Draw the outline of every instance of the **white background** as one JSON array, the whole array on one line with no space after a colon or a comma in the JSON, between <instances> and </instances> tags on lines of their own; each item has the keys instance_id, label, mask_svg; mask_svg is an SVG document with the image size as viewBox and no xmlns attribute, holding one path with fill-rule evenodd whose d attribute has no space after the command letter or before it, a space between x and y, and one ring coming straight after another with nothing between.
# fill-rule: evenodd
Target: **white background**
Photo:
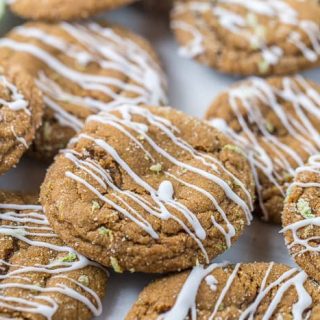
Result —
<instances>
[{"instance_id":1,"label":"white background","mask_svg":"<svg viewBox=\"0 0 320 320\"><path fill-rule=\"evenodd\" d=\"M148 38L158 51L169 79L169 91L170 105L198 117L202 117L215 96L229 85L238 79L234 77L223 75L189 60L177 56L177 46L169 29L169 23L166 15L160 15L155 12L143 12L136 8L124 8L105 15L109 20L126 26L131 30ZM237 243L223 255L214 260L217 261L227 260L233 262L273 261L295 265L288 255L282 236L278 233L281 227L264 223L256 219ZM141 274L117 274L111 273L104 305L104 314L95 319L104 320L119 320L123 319L143 287L151 281L156 276ZM46 165L31 159L23 159L19 166L0 178L0 188L24 191L37 191L44 177ZM7 14L0 24L0 30L2 35L19 21ZM304 73L307 77L320 83L320 69Z\"/></svg>"}]
</instances>

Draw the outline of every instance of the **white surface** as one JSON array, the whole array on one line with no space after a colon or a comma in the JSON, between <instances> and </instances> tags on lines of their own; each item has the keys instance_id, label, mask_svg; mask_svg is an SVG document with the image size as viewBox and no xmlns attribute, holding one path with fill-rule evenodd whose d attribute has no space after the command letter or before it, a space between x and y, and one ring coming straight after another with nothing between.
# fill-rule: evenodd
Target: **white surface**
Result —
<instances>
[{"instance_id":1,"label":"white surface","mask_svg":"<svg viewBox=\"0 0 320 320\"><path fill-rule=\"evenodd\" d=\"M167 18L154 16L140 12L136 9L126 8L107 14L107 19L124 25L149 39L159 52L169 79L170 105L195 116L202 117L214 97L221 91L236 80L236 78L217 73L192 61L180 58L176 54L177 46L169 30ZM266 224L256 220L234 246L223 255L219 257L214 261L226 260L233 262L273 261L294 264L288 255L282 236L278 233L280 227ZM102 320L119 320L123 319L143 287L151 281L155 276L140 274L126 274L122 275L111 273L104 305L104 314L96 319ZM37 191L45 174L45 165L30 159L25 159L16 168L0 178L0 187L15 190ZM1 33L7 31L9 26L17 22L9 16L0 24ZM311 79L320 82L320 69L304 73Z\"/></svg>"}]
</instances>

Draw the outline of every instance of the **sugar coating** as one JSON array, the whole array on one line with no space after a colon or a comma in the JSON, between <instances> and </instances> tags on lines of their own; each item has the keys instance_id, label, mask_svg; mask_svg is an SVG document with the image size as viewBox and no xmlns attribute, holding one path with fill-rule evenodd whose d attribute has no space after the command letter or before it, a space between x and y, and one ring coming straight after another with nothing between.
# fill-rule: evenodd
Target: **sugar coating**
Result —
<instances>
[{"instance_id":1,"label":"sugar coating","mask_svg":"<svg viewBox=\"0 0 320 320\"><path fill-rule=\"evenodd\" d=\"M320 89L318 85L299 76L291 77L274 77L263 79L254 77L236 84L217 97L208 110L206 116L210 123L233 139L235 145L242 148L252 164L256 185L258 199L257 210L265 220L273 222L280 223L284 200L288 186L293 178L296 168L304 164L311 155L317 154L320 150L319 130L320 126ZM307 206L301 209L307 214Z\"/></svg>"},{"instance_id":2,"label":"sugar coating","mask_svg":"<svg viewBox=\"0 0 320 320\"><path fill-rule=\"evenodd\" d=\"M37 197L33 196L10 193L0 191L0 231L1 243L0 258L2 269L0 280L1 293L0 298L0 310L1 318L29 319L30 313L39 319L78 319L85 320L102 313L102 306L101 299L104 295L107 276L106 271L71 248L64 245L50 227L41 206L37 204Z\"/></svg>"},{"instance_id":3,"label":"sugar coating","mask_svg":"<svg viewBox=\"0 0 320 320\"><path fill-rule=\"evenodd\" d=\"M202 263L208 263L215 256L229 248L251 221L253 181L250 167L243 153L224 147L232 142L208 124L168 107L144 107L125 105L111 111L90 116L87 120L84 130L70 142L69 148L56 158L46 177L41 193L41 202L54 229L67 243L73 246L77 243L77 250L94 260L107 266L111 266L118 272L129 270L148 272L161 272L181 270Z\"/></svg>"},{"instance_id":4,"label":"sugar coating","mask_svg":"<svg viewBox=\"0 0 320 320\"><path fill-rule=\"evenodd\" d=\"M286 243L290 253L301 268L305 270L308 275L319 281L320 259L320 247L318 243L320 235L320 217L319 206L320 184L320 158L318 154L310 157L307 163L296 169L295 176L293 182L289 188L285 203L282 219L283 228L282 233L284 234Z\"/></svg>"},{"instance_id":5,"label":"sugar coating","mask_svg":"<svg viewBox=\"0 0 320 320\"><path fill-rule=\"evenodd\" d=\"M136 0L77 0L76 6L74 0L7 0L7 2L10 6L11 10L18 15L24 18L35 20L57 21L66 20L75 20L87 18L95 14L105 11L114 9L134 2Z\"/></svg>"},{"instance_id":6,"label":"sugar coating","mask_svg":"<svg viewBox=\"0 0 320 320\"><path fill-rule=\"evenodd\" d=\"M255 319L259 320L280 319L289 319L300 320L308 318L315 319L319 318L320 289L318 283L312 281L303 271L272 262L270 263L259 263L228 265L227 263L213 264L206 266L198 265L190 271L165 277L152 283L144 289L128 314L126 320L140 319L179 320L188 319L207 320L217 319L244 320ZM215 290L211 290L207 280L209 276L215 279Z\"/></svg>"},{"instance_id":7,"label":"sugar coating","mask_svg":"<svg viewBox=\"0 0 320 320\"><path fill-rule=\"evenodd\" d=\"M319 36L320 24L320 6L318 1L314 0L254 0L250 1L232 0L177 0L174 5L172 13L172 28L180 45L179 52L181 56L195 59L204 64L226 73L246 75L283 75L320 65L320 40Z\"/></svg>"},{"instance_id":8,"label":"sugar coating","mask_svg":"<svg viewBox=\"0 0 320 320\"><path fill-rule=\"evenodd\" d=\"M76 23L72 24L64 22L52 24L33 22L15 28L0 41L0 61L13 63L24 68L34 77L38 87L43 93L46 107L43 125L37 133L36 140L32 147L33 154L41 158L50 159L61 149L65 147L67 143L83 126L84 120L91 114L97 113L102 110L108 110L125 103L162 105L166 103L166 83L157 56L149 44L141 38L122 28L105 24L103 25L93 22Z\"/></svg>"}]
</instances>

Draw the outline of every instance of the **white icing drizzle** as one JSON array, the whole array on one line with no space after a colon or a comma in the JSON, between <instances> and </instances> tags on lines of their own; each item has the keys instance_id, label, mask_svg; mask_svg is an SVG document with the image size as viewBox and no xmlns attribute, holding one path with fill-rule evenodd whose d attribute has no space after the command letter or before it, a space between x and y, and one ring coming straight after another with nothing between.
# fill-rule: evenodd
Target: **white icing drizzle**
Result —
<instances>
[{"instance_id":1,"label":"white icing drizzle","mask_svg":"<svg viewBox=\"0 0 320 320\"><path fill-rule=\"evenodd\" d=\"M77 132L83 127L83 119L65 109L63 104L67 102L83 110L88 114L96 113L102 110L109 110L124 103L160 105L166 103L166 86L163 74L158 64L149 53L129 38L122 37L109 27L104 27L94 22L88 22L81 24L72 24L64 22L57 25L70 37L77 41L77 44L71 44L63 38L51 34L35 27L21 26L15 28L13 32L22 37L19 41L6 38L0 40L0 47L5 47L17 51L27 53L35 57L60 76L72 82L81 89L91 92L93 97L98 92L104 96L104 100L82 95L78 95L65 91L63 87L42 70L39 71L37 82L38 87L43 91L46 105L53 110L56 119L61 125L70 127ZM67 55L75 64L84 68L93 63L97 64L102 71L109 70L121 73L128 82L118 79L112 75L94 74L78 71L71 66L66 64L58 58L60 53ZM55 49L58 53L54 55L44 49L42 45ZM29 41L34 39L40 44ZM129 94L122 94L125 90Z\"/></svg>"},{"instance_id":2,"label":"white icing drizzle","mask_svg":"<svg viewBox=\"0 0 320 320\"><path fill-rule=\"evenodd\" d=\"M51 239L55 239L57 236L50 227L48 222L42 211L42 207L35 205L1 204L0 207L1 211L0 216L1 220L13 223L0 225L0 235L10 236L22 241L31 246L46 248L50 250L63 253L67 256L72 255L72 259L65 261L62 259L57 259L45 265L38 264L32 265L21 265L13 264L0 258L0 264L9 268L5 274L0 275L0 280L6 280L0 283L0 307L6 308L15 311L38 314L48 319L52 319L59 307L59 301L52 297L45 295L47 293L51 293L58 292L82 303L96 316L100 315L102 311L102 305L99 297L93 290L85 286L79 282L64 275L68 272L82 269L90 265L99 266L78 253L69 247L56 245ZM37 284L34 284L27 274L28 272L37 273L46 273L54 275L50 278L59 278L64 279L64 282L69 282L82 290L80 291L75 289L65 283L59 283L49 287L43 287ZM28 297L14 297L3 291L11 288L29 290ZM36 240L32 237L43 237L47 239L46 241ZM26 210L28 212L18 213L22 210ZM81 294L81 291L85 291L86 295ZM35 296L34 292L42 293ZM19 282L15 281L17 279L21 280ZM30 299L34 294L34 298Z\"/></svg>"},{"instance_id":3,"label":"white icing drizzle","mask_svg":"<svg viewBox=\"0 0 320 320\"><path fill-rule=\"evenodd\" d=\"M170 26L174 29L180 29L192 34L193 38L193 39L188 45L184 47L180 47L178 53L183 57L192 58L198 56L202 53L204 52L203 43L203 37L200 31L199 31L195 28L194 28L189 24L182 21L173 21Z\"/></svg>"},{"instance_id":4,"label":"white icing drizzle","mask_svg":"<svg viewBox=\"0 0 320 320\"><path fill-rule=\"evenodd\" d=\"M285 191L279 182L288 175L293 176L295 172L295 167L303 165L304 160L300 154L292 148L282 142L281 137L277 137L273 132L274 128L267 126L274 126L265 119L257 105L263 105L275 114L290 136L299 143L306 153L310 156L320 151L320 140L319 129L313 125L310 119L311 116L320 121L320 94L313 88L301 76L296 76L292 78L284 78L282 82L282 88L277 88L273 87L265 80L258 78L251 78L247 81L243 82L238 87L233 87L228 90L228 94L229 104L241 127L241 134L232 130L223 119L219 119L215 118L210 120L211 124L221 130L232 138L238 146L242 147L247 152L248 158L251 161L256 182L259 204L264 214L264 218L268 220L269 216L264 204L262 195L263 189L258 172L259 169L280 192L284 197ZM294 109L296 118L287 113L282 104L290 104ZM269 155L268 150L273 151L273 157ZM256 128L256 133L251 130L252 126ZM279 104L280 99L285 102ZM292 165L287 159L291 159Z\"/></svg>"},{"instance_id":5,"label":"white icing drizzle","mask_svg":"<svg viewBox=\"0 0 320 320\"><path fill-rule=\"evenodd\" d=\"M211 12L213 16L217 18L220 25L230 32L235 34L251 44L253 48L261 50L262 59L269 65L274 65L278 64L284 54L283 49L279 46L272 45L268 46L265 37L265 28L259 24L256 15L261 15L268 18L286 25L293 26L294 30L288 34L288 42L297 47L308 61L314 62L320 57L320 28L314 21L302 19L297 11L287 2L283 0L253 0L249 1L233 0L218 0L216 1L181 1L176 4L174 10L175 21L172 25L173 28L181 30L190 34L191 38L190 42L184 47L180 49L180 53L188 57L194 57L204 53L205 49L204 45L205 37L200 31L205 25L201 16L207 12ZM187 12L192 12L197 22L196 27L190 24L179 20L179 16ZM238 6L248 10L249 13L246 18L237 12ZM310 43L310 47L300 39L306 35ZM225 5L229 5L228 9Z\"/></svg>"},{"instance_id":6,"label":"white icing drizzle","mask_svg":"<svg viewBox=\"0 0 320 320\"><path fill-rule=\"evenodd\" d=\"M5 98L0 98L0 106L2 107L6 107L15 112L22 111L26 113L27 115L31 115L31 113L29 109L28 110L29 104L29 103L15 85L8 80L5 76L1 75L0 76L0 86L4 87L8 92L10 96L9 100L3 99ZM18 136L13 126L11 126L10 129L12 133L18 142L23 145L27 150L28 146L28 145L26 141L23 137Z\"/></svg>"},{"instance_id":7,"label":"white icing drizzle","mask_svg":"<svg viewBox=\"0 0 320 320\"><path fill-rule=\"evenodd\" d=\"M10 95L10 101L8 101L2 98L0 98L0 105L5 106L14 111L17 111L22 110L28 114L30 115L31 114L29 110L28 109L29 104L28 101L26 101L24 96L23 95L14 84L9 81L8 80L5 76L1 75L0 76L0 85L4 87L9 91Z\"/></svg>"},{"instance_id":8,"label":"white icing drizzle","mask_svg":"<svg viewBox=\"0 0 320 320\"><path fill-rule=\"evenodd\" d=\"M309 308L312 307L312 298L304 286L308 276L302 271L295 269L290 269L282 274L274 281L268 283L268 280L272 273L275 264L272 261L269 265L263 278L257 295L252 303L244 310L239 315L239 320L251 320L255 319L255 315L262 301L268 296L272 294L272 299L262 315L263 320L273 319L274 313L284 297L286 292L293 286L298 296L297 301L293 304L291 312L295 320L300 320L307 319L306 314L310 315ZM192 320L196 320L197 316L196 301L198 292L203 279L210 285L214 279L214 292L217 291L217 286L223 285L210 273L219 268L224 268L228 265L224 263L222 264L212 264L205 268L201 265L193 268L177 296L175 303L171 309L158 317L158 320L181 320L186 319L190 314ZM237 277L241 264L237 264L228 278L223 287L219 289L220 293L213 307L209 320L218 319L217 313L223 303L224 299Z\"/></svg>"},{"instance_id":9,"label":"white icing drizzle","mask_svg":"<svg viewBox=\"0 0 320 320\"><path fill-rule=\"evenodd\" d=\"M208 286L209 286L212 291L216 291L217 290L217 286L218 282L216 278L212 275L208 275L205 279L206 282Z\"/></svg>"},{"instance_id":10,"label":"white icing drizzle","mask_svg":"<svg viewBox=\"0 0 320 320\"><path fill-rule=\"evenodd\" d=\"M195 214L184 204L174 197L174 183L180 183L207 198L212 202L213 207L221 216L224 224L219 224L212 214L212 224L224 235L227 247L231 246L231 240L235 233L235 229L228 219L227 215L219 204L214 195L197 185L189 183L168 170L161 168L161 172L167 177L156 189L134 172L112 145L108 141L93 137L82 132L77 138L73 139L73 144L82 139L88 139L105 151L137 185L144 189L151 198L152 202L147 201L144 197L127 190L120 190L113 181L108 171L101 167L98 162L85 155L85 157L70 150L64 150L64 156L72 162L76 168L86 175L67 171L66 176L83 185L90 190L101 200L106 203L129 219L134 222L154 239L159 239L158 233L152 226L138 211L143 211L159 219L163 220L174 219L183 229L197 243L208 263L210 261L202 242L207 238L206 232ZM152 165L155 161L147 150L151 148L169 162L187 172L191 172L219 186L230 200L242 210L249 224L251 219L252 200L248 191L243 184L230 173L216 158L199 152L174 133L180 131L172 125L170 121L162 117L154 115L149 109L133 106L125 105L116 109L120 113L121 118L111 113L106 112L90 116L87 121L96 122L113 127L128 138L143 152ZM148 133L149 125L154 126L182 152L188 153L194 159L207 169L182 162L157 144ZM231 177L244 192L246 202L236 194L226 182L216 174L223 173ZM133 115L138 115L147 121L150 125L131 120ZM137 211L126 199L130 199L134 204L142 209ZM115 203L114 198L121 202L121 205ZM182 219L177 216L174 211L178 212ZM141 137L141 142L134 136ZM106 189L110 189L106 195ZM246 203L250 203L250 209Z\"/></svg>"},{"instance_id":11,"label":"white icing drizzle","mask_svg":"<svg viewBox=\"0 0 320 320\"><path fill-rule=\"evenodd\" d=\"M158 316L158 320L182 320L187 318L189 311L192 315L192 319L196 319L196 312L197 314L196 305L196 298L200 285L204 278L205 278L216 269L223 267L227 265L227 263L222 263L220 264L212 264L206 268L202 265L197 266L193 268L178 295L175 303L173 307L167 312L159 317Z\"/></svg>"},{"instance_id":12,"label":"white icing drizzle","mask_svg":"<svg viewBox=\"0 0 320 320\"><path fill-rule=\"evenodd\" d=\"M212 313L209 318L209 320L215 319L214 318L220 307L225 297L225 296L229 290L237 274L241 264L239 262L235 267L222 290L216 302Z\"/></svg>"},{"instance_id":13,"label":"white icing drizzle","mask_svg":"<svg viewBox=\"0 0 320 320\"><path fill-rule=\"evenodd\" d=\"M159 186L158 193L159 199L163 200L164 201L169 201L173 200L173 197L174 191L172 183L170 181L164 180Z\"/></svg>"},{"instance_id":14,"label":"white icing drizzle","mask_svg":"<svg viewBox=\"0 0 320 320\"><path fill-rule=\"evenodd\" d=\"M18 136L14 128L14 126L11 126L10 128L12 133L18 142L23 145L26 149L28 149L28 145L26 141L23 137Z\"/></svg>"},{"instance_id":15,"label":"white icing drizzle","mask_svg":"<svg viewBox=\"0 0 320 320\"><path fill-rule=\"evenodd\" d=\"M320 245L319 243L320 237L314 236L307 237L299 232L308 227L316 228L320 227L320 217L315 215L318 212L311 212L312 216L308 217L302 217L303 219L290 224L284 227L280 233L291 232L293 238L291 242L286 244L290 250L294 249L294 253L291 255L295 256L303 254L309 252L320 253ZM296 169L296 176L305 173L315 173L315 181L311 181L307 183L301 182L297 180L291 184L288 190L290 192L294 187L305 188L320 188L320 168L320 155L315 155L310 157L307 164ZM312 210L316 210L316 208L309 208Z\"/></svg>"}]
</instances>

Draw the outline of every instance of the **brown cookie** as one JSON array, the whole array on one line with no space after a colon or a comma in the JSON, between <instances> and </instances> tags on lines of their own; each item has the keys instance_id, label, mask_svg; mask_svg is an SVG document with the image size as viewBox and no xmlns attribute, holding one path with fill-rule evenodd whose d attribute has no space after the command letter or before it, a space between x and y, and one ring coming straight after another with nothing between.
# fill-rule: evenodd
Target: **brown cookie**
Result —
<instances>
[{"instance_id":1,"label":"brown cookie","mask_svg":"<svg viewBox=\"0 0 320 320\"><path fill-rule=\"evenodd\" d=\"M189 271L172 275L156 281L145 288L127 316L125 320L182 320L187 319L210 320L214 319L218 320L244 320L253 319L257 320L282 319L290 320L307 319L320 319L320 285L313 281L302 271L271 262L273 263L256 263L229 265L225 263L219 264L212 264L207 267L200 265Z\"/></svg>"},{"instance_id":2,"label":"brown cookie","mask_svg":"<svg viewBox=\"0 0 320 320\"><path fill-rule=\"evenodd\" d=\"M38 87L43 91L46 108L42 126L38 132L32 150L39 158L50 159L82 128L85 117L103 110L108 110L118 105L127 103L134 104L145 104L150 103L160 105L166 102L166 89L164 77L157 56L149 44L143 39L120 27L101 25L94 22L88 22L81 24L75 24L61 23L57 24L35 23L28 23L12 30L5 38L0 40L0 59L1 63L11 62L17 65L22 65L36 80Z\"/></svg>"},{"instance_id":3,"label":"brown cookie","mask_svg":"<svg viewBox=\"0 0 320 320\"><path fill-rule=\"evenodd\" d=\"M246 75L282 75L313 67L320 65L320 42L319 38L320 28L320 6L318 0L258 0L248 1L232 0L176 0L172 15L172 27L178 41L181 45L180 53L184 56L194 58L200 62L218 70L227 73Z\"/></svg>"},{"instance_id":4,"label":"brown cookie","mask_svg":"<svg viewBox=\"0 0 320 320\"><path fill-rule=\"evenodd\" d=\"M125 270L157 273L189 268L200 262L207 263L214 257L223 252L237 239L251 219L251 202L254 186L250 167L240 149L233 145L228 138L206 123L170 108L127 106L89 117L83 131L75 138L67 151L57 157L49 170L41 189L41 201L45 208L47 216L55 231L69 244L90 258L107 266L111 266L118 272Z\"/></svg>"},{"instance_id":5,"label":"brown cookie","mask_svg":"<svg viewBox=\"0 0 320 320\"><path fill-rule=\"evenodd\" d=\"M285 236L286 244L291 254L300 267L304 269L308 275L320 282L319 270L320 272L320 248L319 244L320 232L320 155L316 155L311 157L306 165L298 168L296 174L294 181L288 190L287 196L284 209L282 216L283 228L283 232Z\"/></svg>"},{"instance_id":6,"label":"brown cookie","mask_svg":"<svg viewBox=\"0 0 320 320\"><path fill-rule=\"evenodd\" d=\"M63 320L80 320L91 319L93 315L98 315L102 313L101 299L105 293L107 276L106 271L65 245L51 229L45 216L42 211L42 207L37 204L37 197L0 191L0 233L1 243L0 256L1 268L0 319L27 319L40 320L44 319Z\"/></svg>"},{"instance_id":7,"label":"brown cookie","mask_svg":"<svg viewBox=\"0 0 320 320\"><path fill-rule=\"evenodd\" d=\"M304 164L311 155L320 151L320 86L299 76L285 77L271 78L266 80L254 78L238 83L217 97L209 109L206 116L213 126L219 128L233 139L235 144L242 147L251 161L254 172L258 197L258 209L265 220L280 223L286 189L294 174L295 168Z\"/></svg>"},{"instance_id":8,"label":"brown cookie","mask_svg":"<svg viewBox=\"0 0 320 320\"><path fill-rule=\"evenodd\" d=\"M12 11L16 14L24 18L35 20L42 20L55 21L68 20L83 19L98 13L109 10L132 3L137 0L61 0L9 0L8 2Z\"/></svg>"},{"instance_id":9,"label":"brown cookie","mask_svg":"<svg viewBox=\"0 0 320 320\"><path fill-rule=\"evenodd\" d=\"M24 153L28 148L35 136L36 129L40 126L43 109L43 101L42 96L31 77L19 67L8 66L1 69L0 80L0 143L0 174L2 174L17 164Z\"/></svg>"}]
</instances>

